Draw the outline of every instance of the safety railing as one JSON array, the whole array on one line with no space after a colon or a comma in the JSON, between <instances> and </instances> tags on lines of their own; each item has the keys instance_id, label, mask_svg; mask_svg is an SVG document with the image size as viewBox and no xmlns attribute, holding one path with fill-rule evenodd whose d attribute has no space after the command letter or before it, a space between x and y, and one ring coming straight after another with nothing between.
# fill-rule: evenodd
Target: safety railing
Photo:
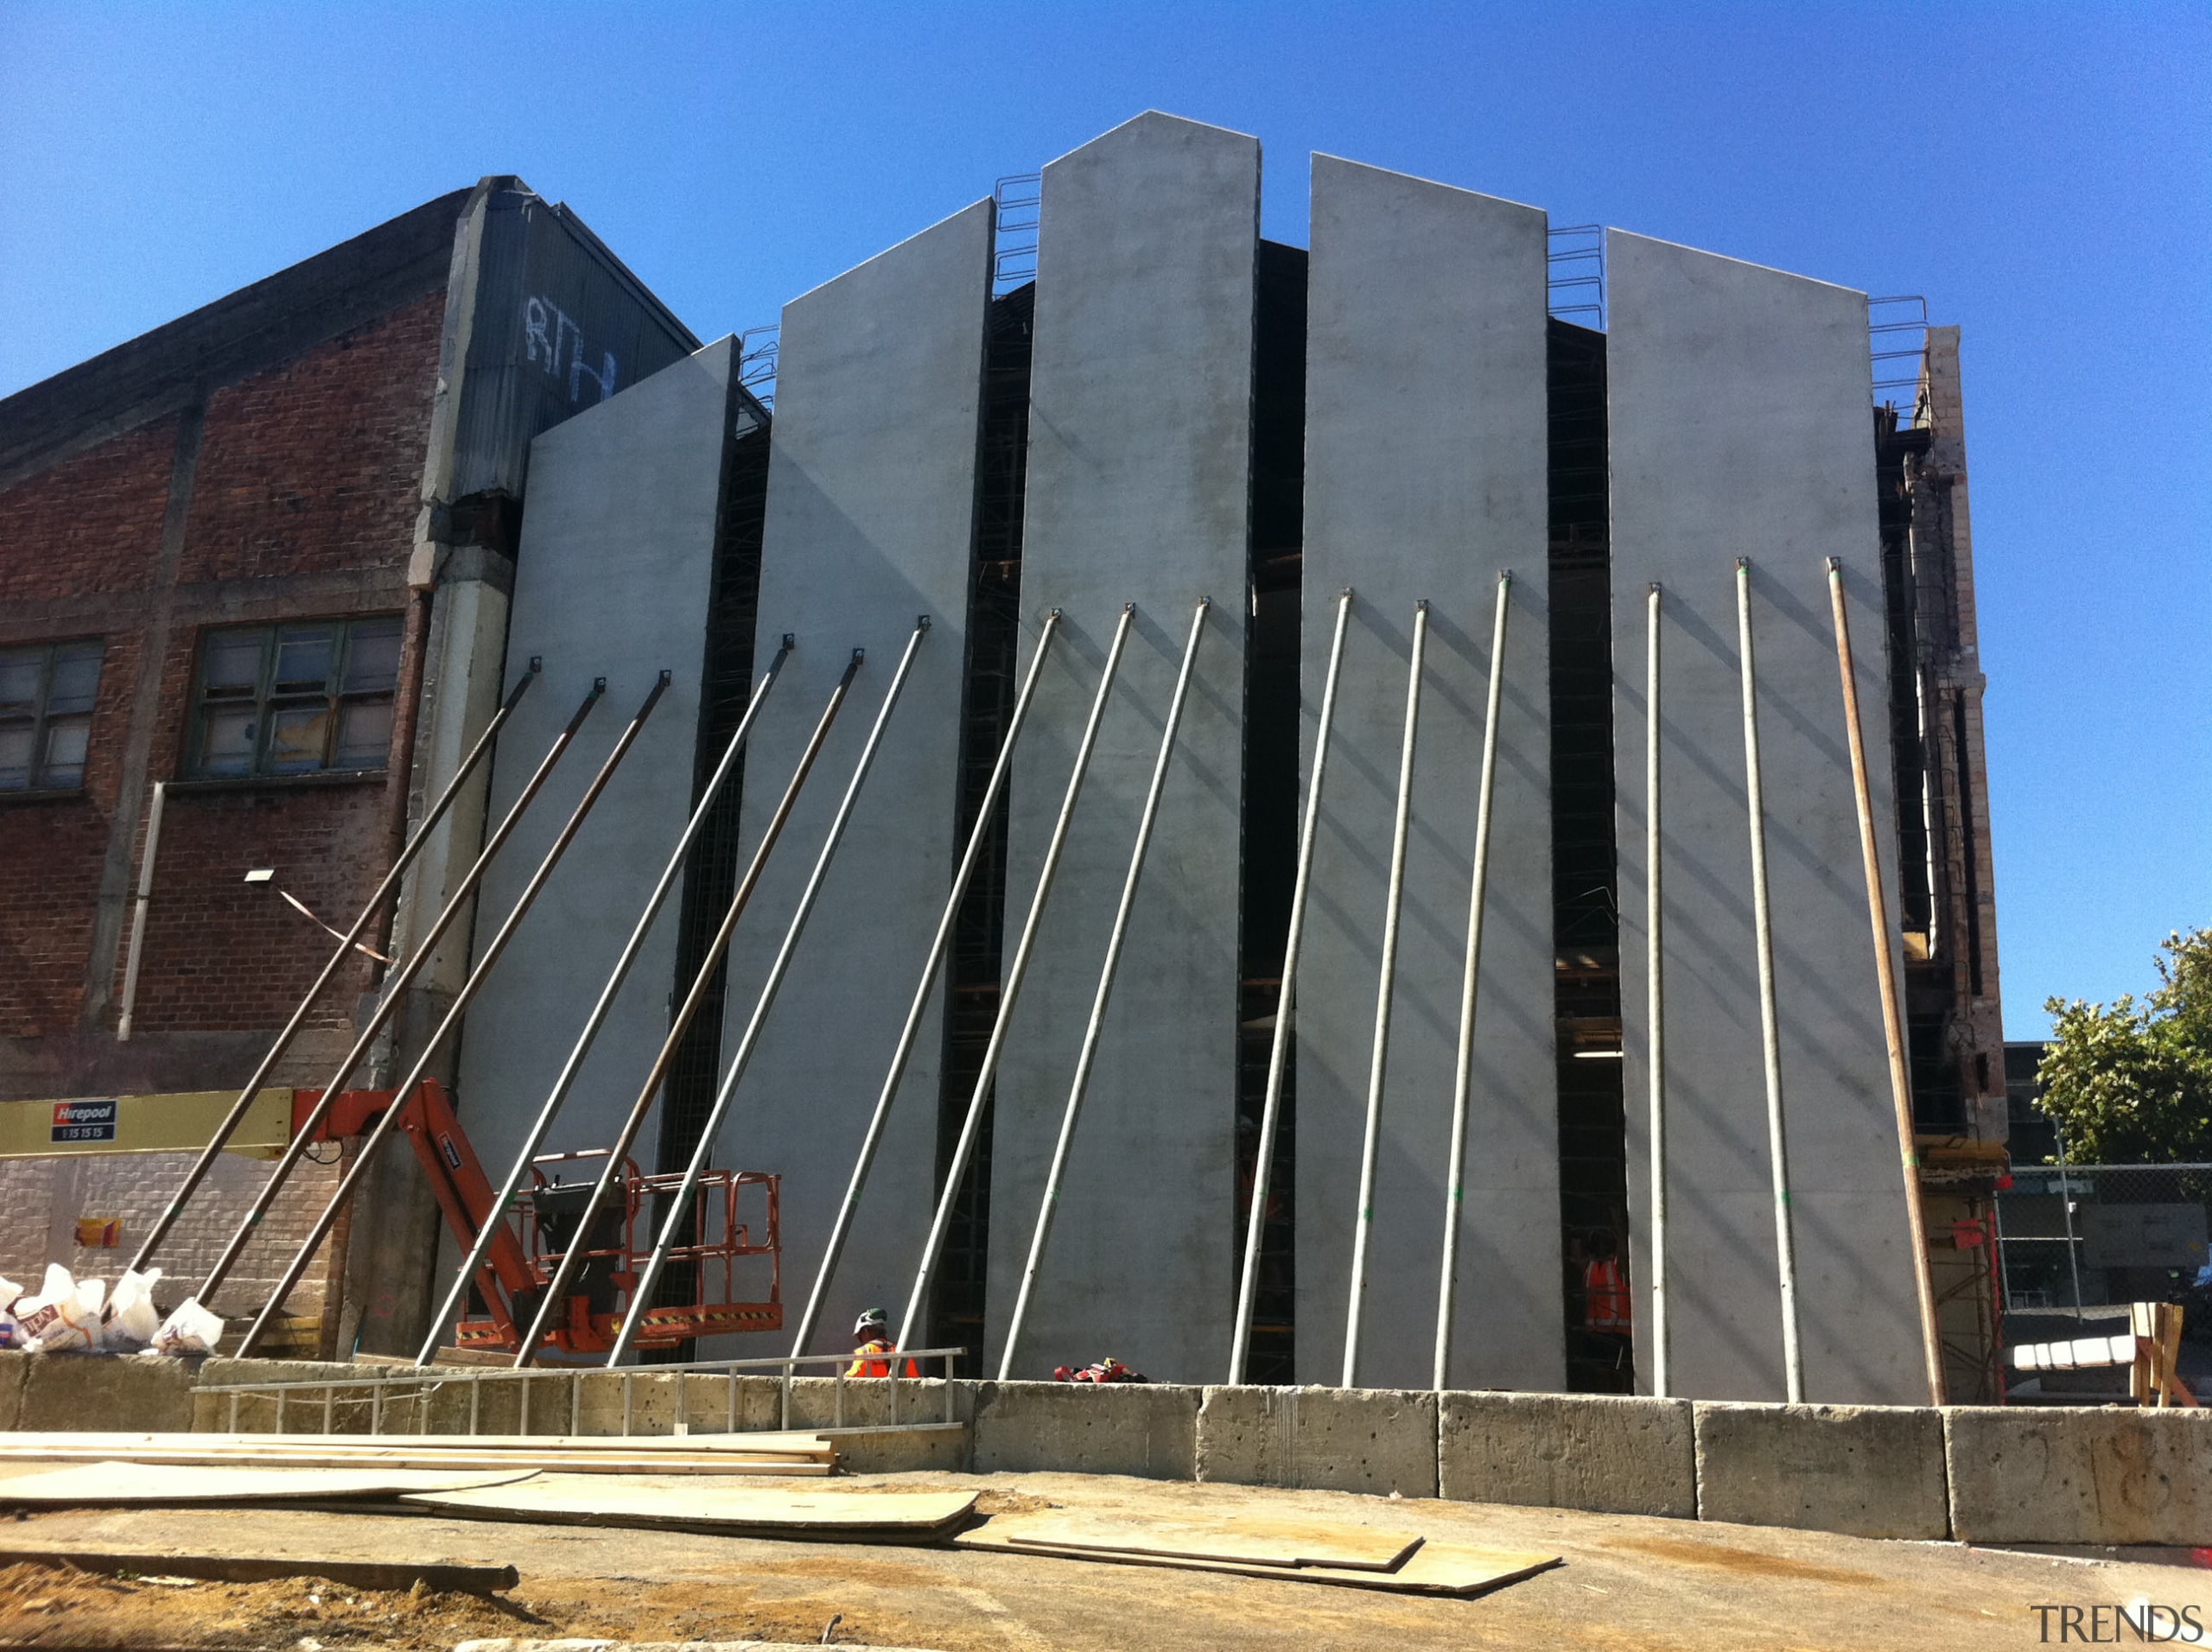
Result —
<instances>
[{"instance_id":1,"label":"safety railing","mask_svg":"<svg viewBox=\"0 0 2212 1652\"><path fill-rule=\"evenodd\" d=\"M467 1392L467 1436L479 1434L485 1385L518 1385L516 1433L529 1435L533 1393L568 1382L568 1434L580 1433L584 1378L620 1381L622 1396L620 1438L633 1436L636 1381L671 1376L721 1377L727 1382L722 1433L784 1431L792 1429L792 1386L800 1367L829 1365L833 1385L830 1429L847 1433L952 1430L966 1426L957 1417L953 1363L966 1353L965 1347L941 1347L882 1354L851 1352L670 1363L607 1371L601 1368L396 1367L357 1376L207 1384L198 1392L226 1399L226 1429L237 1433L243 1400L269 1398L276 1407L271 1432L283 1433L290 1395L313 1394L321 1400L308 1414L320 1414L320 1434L334 1433L340 1407L369 1407L369 1435L383 1434L387 1416L411 1411L419 1422L432 1396L448 1388ZM849 1375L853 1364L921 1367L925 1360L942 1363L944 1412L942 1419L900 1419L900 1388L908 1379ZM752 1376L779 1376L779 1420L776 1431L740 1429L741 1378ZM880 1424L847 1425L847 1385L887 1393L887 1420ZM690 1433L690 1382L675 1383L675 1405L669 1419L671 1437Z\"/></svg>"}]
</instances>

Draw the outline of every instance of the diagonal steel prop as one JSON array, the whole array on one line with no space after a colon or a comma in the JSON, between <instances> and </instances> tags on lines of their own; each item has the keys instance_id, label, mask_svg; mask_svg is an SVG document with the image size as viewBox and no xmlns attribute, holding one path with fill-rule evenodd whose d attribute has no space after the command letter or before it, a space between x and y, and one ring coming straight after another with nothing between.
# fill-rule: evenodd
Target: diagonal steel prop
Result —
<instances>
[{"instance_id":1,"label":"diagonal steel prop","mask_svg":"<svg viewBox=\"0 0 2212 1652\"><path fill-rule=\"evenodd\" d=\"M415 1363L427 1366L438 1346L442 1329L458 1313L465 1293L500 1231L505 1215L517 1200L520 1185L551 1127L680 873L694 844L745 747L753 724L795 644L789 632L760 682L609 975L493 1201L468 1255L462 1261L443 1304L431 1318L428 1338Z\"/></svg>"},{"instance_id":2,"label":"diagonal steel prop","mask_svg":"<svg viewBox=\"0 0 2212 1652\"><path fill-rule=\"evenodd\" d=\"M621 734L491 940L486 944L454 1000L394 1092L394 1099L360 1143L353 1162L240 1343L237 1357L249 1357L372 1166L378 1151L397 1124L406 1102L493 969L669 686L671 673L663 670L646 698Z\"/></svg>"},{"instance_id":3,"label":"diagonal steel prop","mask_svg":"<svg viewBox=\"0 0 2212 1652\"><path fill-rule=\"evenodd\" d=\"M556 736L513 804L409 958L386 982L376 1010L322 1090L320 1097L277 1160L268 1179L194 1296L205 1304L225 1280L357 1065L404 1001L405 988L434 955L438 940L465 910L493 859L550 775L604 690L604 679L597 679L563 730Z\"/></svg>"},{"instance_id":4,"label":"diagonal steel prop","mask_svg":"<svg viewBox=\"0 0 2212 1652\"><path fill-rule=\"evenodd\" d=\"M979 1135L982 1114L991 1089L1014 1010L1020 995L1041 917L1051 890L1110 692L1134 620L1135 604L1125 604L1111 643L1013 961L1004 973L993 1028L971 1094L954 1154L944 1182L898 1338L899 1347L911 1346L913 1325L918 1316L950 1226L952 1210Z\"/></svg>"},{"instance_id":5,"label":"diagonal steel prop","mask_svg":"<svg viewBox=\"0 0 2212 1652\"><path fill-rule=\"evenodd\" d=\"M654 1062L612 1147L574 1229L578 1236L588 1233L600 1209L625 1175L629 1154L674 1062L681 1043L705 1001L735 931L865 658L864 651L855 649L836 685L698 968ZM584 1244L577 1242L563 1254L541 1296L530 1328L523 1337L512 1364L518 1369L530 1364L549 1331L552 1317L581 1260ZM418 1363L427 1363L435 1344L418 1356ZM432 1325L431 1337L438 1336L441 1326Z\"/></svg>"},{"instance_id":6,"label":"diagonal steel prop","mask_svg":"<svg viewBox=\"0 0 2212 1652\"><path fill-rule=\"evenodd\" d=\"M1120 956L1157 814L1211 599L1202 596L1196 605L1094 1000L1071 1088L1012 1318L1009 1322L999 1374L1000 1381L1007 1381L1054 1217L1078 1115L1095 1062Z\"/></svg>"},{"instance_id":7,"label":"diagonal steel prop","mask_svg":"<svg viewBox=\"0 0 2212 1652\"><path fill-rule=\"evenodd\" d=\"M1355 1388L1362 1331L1369 1247L1373 1223L1375 1188L1404 880L1428 610L1426 600L1416 603L1404 719L1364 1125L1341 1386Z\"/></svg>"},{"instance_id":8,"label":"diagonal steel prop","mask_svg":"<svg viewBox=\"0 0 2212 1652\"><path fill-rule=\"evenodd\" d=\"M995 806L1006 784L1017 740L1027 718L1047 653L1063 616L1056 607L1049 612L1022 683L963 854L949 893L904 1024L793 1342L793 1354L803 1354L819 1316L887 1124L888 1114L903 1078L938 980L961 905L990 833Z\"/></svg>"},{"instance_id":9,"label":"diagonal steel prop","mask_svg":"<svg viewBox=\"0 0 2212 1652\"><path fill-rule=\"evenodd\" d=\"M244 1118L253 1100L305 1024L309 1011L419 855L472 772L490 751L497 734L542 671L542 658L532 657L528 668L463 759L446 787L427 812L300 1003L161 1213L129 1266L130 1272L144 1269Z\"/></svg>"},{"instance_id":10,"label":"diagonal steel prop","mask_svg":"<svg viewBox=\"0 0 2212 1652\"><path fill-rule=\"evenodd\" d=\"M678 1228L685 1219L732 1098L756 1047L764 1025L812 911L920 645L931 626L926 613L918 618L829 829L808 880L708 1117L682 1181L671 1202L652 1253L633 1288L631 1303L606 1364L613 1369L626 1356L642 1325Z\"/></svg>"},{"instance_id":11,"label":"diagonal steel prop","mask_svg":"<svg viewBox=\"0 0 2212 1652\"><path fill-rule=\"evenodd\" d=\"M1503 671L1512 575L1508 569L1497 580L1477 817L1459 1009L1441 1261L1432 1385L1440 1391L1447 1387L1455 1317L1458 1255L1465 1195L1465 1161L1473 1071L1472 1058L1485 905Z\"/></svg>"},{"instance_id":12,"label":"diagonal steel prop","mask_svg":"<svg viewBox=\"0 0 2212 1652\"><path fill-rule=\"evenodd\" d=\"M1294 993L1302 947L1302 935L1344 641L1354 595L1348 587L1340 594L1319 715L1313 759L1300 834L1290 918L1279 986L1276 1013L1243 1259L1228 1383L1243 1384L1255 1305L1262 1240L1294 1015Z\"/></svg>"}]
</instances>

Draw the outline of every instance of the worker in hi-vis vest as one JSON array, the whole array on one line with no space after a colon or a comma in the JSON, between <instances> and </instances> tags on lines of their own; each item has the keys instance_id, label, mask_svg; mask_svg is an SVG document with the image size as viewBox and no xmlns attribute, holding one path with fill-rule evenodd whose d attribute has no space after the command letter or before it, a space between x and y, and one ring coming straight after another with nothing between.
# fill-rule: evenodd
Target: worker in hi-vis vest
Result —
<instances>
[{"instance_id":1,"label":"worker in hi-vis vest","mask_svg":"<svg viewBox=\"0 0 2212 1652\"><path fill-rule=\"evenodd\" d=\"M1596 1237L1593 1253L1584 1266L1585 1329L1618 1337L1632 1334L1632 1300L1618 1254L1618 1239L1607 1231Z\"/></svg>"},{"instance_id":2,"label":"worker in hi-vis vest","mask_svg":"<svg viewBox=\"0 0 2212 1652\"><path fill-rule=\"evenodd\" d=\"M855 1358L845 1374L849 1377L888 1377L892 1373L890 1358L874 1358L870 1356L895 1356L896 1345L887 1336L887 1316L883 1309L873 1308L864 1311L855 1324ZM911 1358L905 1361L902 1375L910 1378L920 1376L917 1363Z\"/></svg>"}]
</instances>

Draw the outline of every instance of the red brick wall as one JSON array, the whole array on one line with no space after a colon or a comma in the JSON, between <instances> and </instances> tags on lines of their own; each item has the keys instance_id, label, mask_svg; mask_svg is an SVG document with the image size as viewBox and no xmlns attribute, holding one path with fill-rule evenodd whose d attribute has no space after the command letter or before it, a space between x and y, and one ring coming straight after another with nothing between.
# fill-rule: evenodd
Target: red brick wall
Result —
<instances>
[{"instance_id":1,"label":"red brick wall","mask_svg":"<svg viewBox=\"0 0 2212 1652\"><path fill-rule=\"evenodd\" d=\"M218 391L210 400L189 518L180 581L276 578L302 573L404 566L410 551L426 451L444 298L426 296L257 377Z\"/></svg>"},{"instance_id":2,"label":"red brick wall","mask_svg":"<svg viewBox=\"0 0 2212 1652\"><path fill-rule=\"evenodd\" d=\"M155 589L178 421L168 417L0 491L0 644L102 634L107 642L84 795L63 800L0 799L0 1038L44 1041L41 1069L65 1084L86 1039L111 1040L115 1013L81 1029L101 874L123 783L127 731L147 623L166 606L169 626L158 697L137 785L180 778L198 641L208 626L406 610L404 571L420 499L444 301L441 293L423 297L209 397L175 587ZM273 1030L283 1021L334 943L270 892L240 881L247 867L276 867L278 882L342 929L388 866L390 823L406 778L397 772L352 784L269 781L222 790L178 789L168 799L135 1015L133 1051L164 1034ZM315 1023L343 1024L371 975L364 959L324 996ZM119 1005L128 924L115 959L113 1001Z\"/></svg>"}]
</instances>

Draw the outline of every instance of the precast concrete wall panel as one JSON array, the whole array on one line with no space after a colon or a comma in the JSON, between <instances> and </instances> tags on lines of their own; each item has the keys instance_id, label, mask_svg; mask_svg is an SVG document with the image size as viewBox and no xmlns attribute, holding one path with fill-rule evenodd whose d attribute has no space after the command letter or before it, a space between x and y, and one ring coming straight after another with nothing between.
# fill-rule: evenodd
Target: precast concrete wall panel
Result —
<instances>
[{"instance_id":1,"label":"precast concrete wall panel","mask_svg":"<svg viewBox=\"0 0 2212 1652\"><path fill-rule=\"evenodd\" d=\"M714 1164L780 1172L784 1284L793 1324L817 1270L949 890L960 845L954 842L981 388L992 239L992 207L981 201L786 305L783 314L754 655L763 669L785 632L798 640L747 754L740 854L750 859L831 690L856 646L867 659L733 943L722 1022L726 1071L919 614L932 618L841 846L725 1123ZM926 1232L931 1208L941 1049L941 994L907 1068L817 1341L836 1348L861 1307L895 1305Z\"/></svg>"},{"instance_id":2,"label":"precast concrete wall panel","mask_svg":"<svg viewBox=\"0 0 2212 1652\"><path fill-rule=\"evenodd\" d=\"M1310 774L1338 592L1354 588L1315 853L1297 1001L1297 1367L1301 1381L1336 1382L1340 1373L1414 605L1430 605L1358 1376L1363 1386L1416 1388L1431 1382L1462 981L1498 571L1513 570L1472 1071L1452 1381L1462 1386L1550 1389L1563 1387L1549 794L1547 570L1546 218L1540 210L1319 155L1313 160L1307 365L1302 788Z\"/></svg>"},{"instance_id":3,"label":"precast concrete wall panel","mask_svg":"<svg viewBox=\"0 0 2212 1652\"><path fill-rule=\"evenodd\" d=\"M1112 632L1125 601L1137 616L995 1086L987 1314L991 1368L999 1357L1195 601L1214 598L1053 1231L1014 1376L1033 1376L1111 1351L1157 1381L1203 1382L1225 1369L1230 1323L1243 716L1259 145L1251 137L1149 112L1053 162L1044 172L1022 579L1025 647L1055 607L1066 616L1012 779L1005 950L1008 958L1030 899Z\"/></svg>"},{"instance_id":4,"label":"precast concrete wall panel","mask_svg":"<svg viewBox=\"0 0 2212 1652\"><path fill-rule=\"evenodd\" d=\"M474 931L479 950L488 942L662 668L673 673L671 685L467 1013L458 1071L459 1110L494 1185L512 1163L679 837L689 816L734 341L724 339L539 436L531 447L530 508L518 556L507 650L511 683L535 654L545 669L501 734L493 764L488 820L500 820L596 676L607 677L608 691L487 874ZM581 1071L545 1147L554 1152L603 1146L613 1137L665 1032L681 894L671 894ZM446 1268L459 1266L448 1240Z\"/></svg>"},{"instance_id":5,"label":"precast concrete wall panel","mask_svg":"<svg viewBox=\"0 0 2212 1652\"><path fill-rule=\"evenodd\" d=\"M1618 826L1624 1067L1639 1382L1650 1384L1645 838L1646 591L1663 586L1661 842L1669 1190L1668 1274L1674 1393L1698 1399L1780 1399L1784 1387L1747 818L1736 607L1736 558L1749 558L1783 1078L1808 1400L1818 1402L1905 1402L1924 1400L1910 1252L1827 591L1826 558L1840 558L1851 606L1876 821L1893 819L1864 295L1642 237L1607 232ZM1891 829L1880 829L1885 881L1895 882Z\"/></svg>"}]
</instances>

